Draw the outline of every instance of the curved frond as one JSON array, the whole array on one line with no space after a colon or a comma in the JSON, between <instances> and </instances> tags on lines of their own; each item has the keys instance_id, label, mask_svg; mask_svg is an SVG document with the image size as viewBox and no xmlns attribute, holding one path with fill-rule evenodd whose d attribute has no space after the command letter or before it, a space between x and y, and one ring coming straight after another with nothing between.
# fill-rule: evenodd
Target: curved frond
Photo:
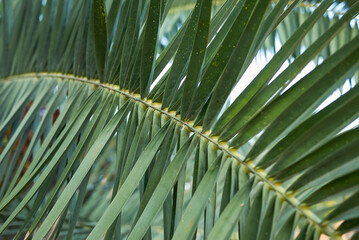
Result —
<instances>
[{"instance_id":1,"label":"curved frond","mask_svg":"<svg viewBox=\"0 0 359 240\"><path fill-rule=\"evenodd\" d=\"M155 0L36 0L30 1L2 0L0 10L0 198L0 239L195 239L346 239L359 237L359 166L358 162L359 74L359 46L358 23L359 1L228 0L224 1L201 0L193 1Z\"/></svg>"}]
</instances>

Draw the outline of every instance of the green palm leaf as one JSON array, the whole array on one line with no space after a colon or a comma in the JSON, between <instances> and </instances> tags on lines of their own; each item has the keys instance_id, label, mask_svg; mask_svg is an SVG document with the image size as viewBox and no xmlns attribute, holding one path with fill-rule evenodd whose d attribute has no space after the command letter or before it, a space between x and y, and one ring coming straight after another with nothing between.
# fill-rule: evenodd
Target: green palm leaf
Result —
<instances>
[{"instance_id":1,"label":"green palm leaf","mask_svg":"<svg viewBox=\"0 0 359 240\"><path fill-rule=\"evenodd\" d=\"M0 239L254 239L359 239L358 188L359 184L358 119L359 44L358 25L359 1L228 0L224 1L198 0L185 1L163 0L39 0L28 1L1 0L0 13ZM256 62L264 68L253 70Z\"/></svg>"}]
</instances>

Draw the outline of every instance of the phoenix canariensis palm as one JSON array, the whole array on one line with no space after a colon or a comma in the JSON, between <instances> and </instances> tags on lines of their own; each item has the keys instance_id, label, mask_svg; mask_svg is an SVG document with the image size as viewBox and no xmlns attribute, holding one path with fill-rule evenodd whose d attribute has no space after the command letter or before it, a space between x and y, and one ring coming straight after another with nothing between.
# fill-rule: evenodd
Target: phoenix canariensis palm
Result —
<instances>
[{"instance_id":1,"label":"phoenix canariensis palm","mask_svg":"<svg viewBox=\"0 0 359 240\"><path fill-rule=\"evenodd\" d=\"M346 238L359 239L359 130L354 123L359 114L358 68L359 64L359 41L357 19L359 2L326 0L315 2L304 2L297 0L228 0L224 1L200 0L194 1L150 0L1 0L0 69L0 233L1 239L170 239L221 239L266 240ZM249 80L249 74L258 58L266 59L263 68Z\"/></svg>"}]
</instances>

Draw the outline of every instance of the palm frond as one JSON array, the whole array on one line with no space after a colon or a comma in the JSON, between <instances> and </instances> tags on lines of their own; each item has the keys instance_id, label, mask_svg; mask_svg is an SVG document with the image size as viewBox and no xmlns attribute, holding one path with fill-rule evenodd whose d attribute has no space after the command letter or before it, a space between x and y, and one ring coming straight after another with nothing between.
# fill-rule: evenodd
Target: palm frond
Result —
<instances>
[{"instance_id":1,"label":"palm frond","mask_svg":"<svg viewBox=\"0 0 359 240\"><path fill-rule=\"evenodd\" d=\"M35 0L31 1L1 0L0 13L0 181L0 239L27 239L247 239L358 239L359 233L359 194L358 133L357 120L359 116L359 44L358 25L359 1L347 1L344 8L340 1L242 0L213 1L209 0L186 1L162 0ZM252 67L261 61L263 66L260 70ZM339 14L331 13L340 7Z\"/></svg>"}]
</instances>

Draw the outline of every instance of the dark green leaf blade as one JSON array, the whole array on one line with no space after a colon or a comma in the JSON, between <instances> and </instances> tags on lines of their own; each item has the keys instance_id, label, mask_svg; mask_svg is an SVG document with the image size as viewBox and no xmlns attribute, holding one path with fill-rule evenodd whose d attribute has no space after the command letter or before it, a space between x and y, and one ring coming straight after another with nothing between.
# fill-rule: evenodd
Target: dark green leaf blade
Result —
<instances>
[{"instance_id":1,"label":"dark green leaf blade","mask_svg":"<svg viewBox=\"0 0 359 240\"><path fill-rule=\"evenodd\" d=\"M95 56L96 54L96 64L99 77L103 80L104 71L106 58L107 54L107 33L106 12L104 0L93 0L92 5L92 17L94 32Z\"/></svg>"}]
</instances>

